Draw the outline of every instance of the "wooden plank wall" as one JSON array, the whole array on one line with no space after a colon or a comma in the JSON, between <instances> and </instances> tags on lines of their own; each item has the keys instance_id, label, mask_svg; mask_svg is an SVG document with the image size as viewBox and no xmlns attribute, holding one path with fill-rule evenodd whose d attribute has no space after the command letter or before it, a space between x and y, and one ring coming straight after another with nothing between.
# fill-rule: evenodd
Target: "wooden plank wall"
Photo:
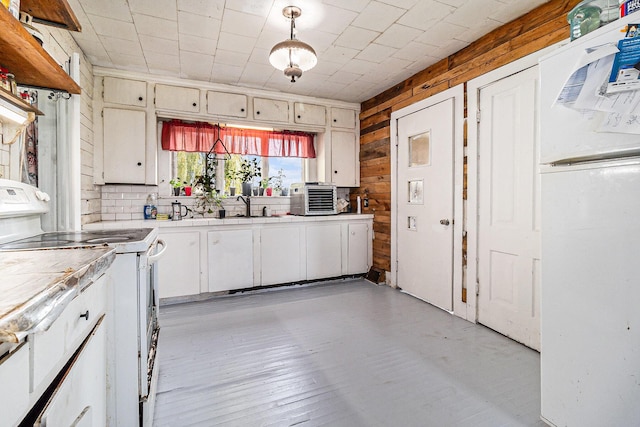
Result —
<instances>
[{"instance_id":1,"label":"wooden plank wall","mask_svg":"<svg viewBox=\"0 0 640 427\"><path fill-rule=\"evenodd\" d=\"M373 213L375 237L373 248L373 263L375 268L384 272L390 271L391 216L390 147L390 117L392 112L470 80L543 48L568 38L569 28L566 18L567 14L581 0L551 0L519 18L500 27L463 49L440 61L393 87L362 103L360 118L361 129L360 140L361 186L351 191L351 203L355 206L355 199L358 195L369 200L369 207L363 207L363 213ZM466 187L463 194L466 200Z\"/></svg>"}]
</instances>

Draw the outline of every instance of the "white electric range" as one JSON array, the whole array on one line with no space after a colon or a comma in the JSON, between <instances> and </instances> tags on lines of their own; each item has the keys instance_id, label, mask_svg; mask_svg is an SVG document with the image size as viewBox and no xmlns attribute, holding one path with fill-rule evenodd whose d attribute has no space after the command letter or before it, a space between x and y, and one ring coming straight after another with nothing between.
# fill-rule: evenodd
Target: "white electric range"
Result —
<instances>
[{"instance_id":1,"label":"white electric range","mask_svg":"<svg viewBox=\"0 0 640 427\"><path fill-rule=\"evenodd\" d=\"M46 250L54 248L87 247L106 244L116 249L117 255L110 271L113 281L109 303L107 356L108 368L107 412L109 425L152 425L158 369L155 364L159 332L158 315L159 302L157 261L164 253L166 246L158 237L157 228L80 231L43 232L41 225L41 216L47 214L49 196L36 188L20 182L0 179L0 251Z\"/></svg>"}]
</instances>

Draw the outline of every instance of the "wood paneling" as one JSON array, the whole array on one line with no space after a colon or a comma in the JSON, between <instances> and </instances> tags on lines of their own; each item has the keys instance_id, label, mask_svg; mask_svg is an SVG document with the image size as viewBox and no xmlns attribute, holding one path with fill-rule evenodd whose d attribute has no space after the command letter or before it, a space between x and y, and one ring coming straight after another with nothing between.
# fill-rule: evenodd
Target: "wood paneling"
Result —
<instances>
[{"instance_id":1,"label":"wood paneling","mask_svg":"<svg viewBox=\"0 0 640 427\"><path fill-rule=\"evenodd\" d=\"M373 260L375 268L390 272L390 218L391 210L390 117L391 113L455 86L463 83L567 38L570 34L566 19L567 13L581 0L551 0L528 13L487 34L463 49L362 103L360 118L360 135L361 187L350 192L353 204L357 195L369 197L369 208L363 208L363 213L374 213L374 227L375 235ZM466 169L465 165L465 182L464 197L466 200Z\"/></svg>"}]
</instances>

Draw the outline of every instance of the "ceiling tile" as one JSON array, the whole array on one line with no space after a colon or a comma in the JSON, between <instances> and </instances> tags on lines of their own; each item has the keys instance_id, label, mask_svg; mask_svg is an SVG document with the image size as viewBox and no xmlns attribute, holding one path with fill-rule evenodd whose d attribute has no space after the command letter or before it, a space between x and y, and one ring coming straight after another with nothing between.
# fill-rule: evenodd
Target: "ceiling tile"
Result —
<instances>
[{"instance_id":1,"label":"ceiling tile","mask_svg":"<svg viewBox=\"0 0 640 427\"><path fill-rule=\"evenodd\" d=\"M325 18L322 25L321 30L327 32L334 34L341 34L351 23L357 16L357 13L336 7L328 6L325 9ZM299 29L303 33L303 29Z\"/></svg>"},{"instance_id":2,"label":"ceiling tile","mask_svg":"<svg viewBox=\"0 0 640 427\"><path fill-rule=\"evenodd\" d=\"M126 22L104 17L92 15L88 15L93 27L98 35L133 41L137 41L138 36L133 22Z\"/></svg>"},{"instance_id":3,"label":"ceiling tile","mask_svg":"<svg viewBox=\"0 0 640 427\"><path fill-rule=\"evenodd\" d=\"M248 64L244 69L241 77L241 81L252 86L259 86L263 85L268 81L276 70L278 74L282 73L280 71L275 69L269 65L259 64Z\"/></svg>"},{"instance_id":4,"label":"ceiling tile","mask_svg":"<svg viewBox=\"0 0 640 427\"><path fill-rule=\"evenodd\" d=\"M143 58L142 50L140 44L138 40L134 41L127 40L105 36L100 36L100 40L110 56L112 57L114 53L130 55L136 55Z\"/></svg>"},{"instance_id":5,"label":"ceiling tile","mask_svg":"<svg viewBox=\"0 0 640 427\"><path fill-rule=\"evenodd\" d=\"M142 55L127 55L129 54L111 52L109 55L114 63L119 64L127 64L127 67L125 69L129 70L146 72L148 69L145 59ZM119 68L124 68L122 67L116 67Z\"/></svg>"},{"instance_id":6,"label":"ceiling tile","mask_svg":"<svg viewBox=\"0 0 640 427\"><path fill-rule=\"evenodd\" d=\"M209 39L187 34L179 34L179 49L182 51L202 53L208 53L206 52L214 53L216 49L217 39Z\"/></svg>"},{"instance_id":7,"label":"ceiling tile","mask_svg":"<svg viewBox=\"0 0 640 427\"><path fill-rule=\"evenodd\" d=\"M448 16L455 11L454 7L432 0L425 0L416 4L416 6L398 20L398 23L422 30L427 30L433 25L435 21L439 21Z\"/></svg>"},{"instance_id":8,"label":"ceiling tile","mask_svg":"<svg viewBox=\"0 0 640 427\"><path fill-rule=\"evenodd\" d=\"M431 28L418 37L415 41L427 44L441 47L446 45L453 39L467 31L468 28L446 22L438 22Z\"/></svg>"},{"instance_id":9,"label":"ceiling tile","mask_svg":"<svg viewBox=\"0 0 640 427\"><path fill-rule=\"evenodd\" d=\"M408 43L412 41L422 33L420 30L402 25L398 24L395 24L390 27L375 40L375 43L396 48L402 48Z\"/></svg>"},{"instance_id":10,"label":"ceiling tile","mask_svg":"<svg viewBox=\"0 0 640 427\"><path fill-rule=\"evenodd\" d=\"M138 34L150 35L159 38L163 38L173 40L178 40L178 25L176 20L169 20L151 16L138 14L134 14L133 16L136 29L137 29Z\"/></svg>"},{"instance_id":11,"label":"ceiling tile","mask_svg":"<svg viewBox=\"0 0 640 427\"><path fill-rule=\"evenodd\" d=\"M170 20L176 20L177 16L177 11L176 0L128 0L131 12L134 13L138 13Z\"/></svg>"},{"instance_id":12,"label":"ceiling tile","mask_svg":"<svg viewBox=\"0 0 640 427\"><path fill-rule=\"evenodd\" d=\"M371 44L359 54L355 57L357 59L379 63L392 56L398 49L386 46L375 44Z\"/></svg>"},{"instance_id":13,"label":"ceiling tile","mask_svg":"<svg viewBox=\"0 0 640 427\"><path fill-rule=\"evenodd\" d=\"M247 53L241 53L236 51L232 51L220 49L217 49L214 60L214 64L222 64L243 67L247 64L250 55Z\"/></svg>"},{"instance_id":14,"label":"ceiling tile","mask_svg":"<svg viewBox=\"0 0 640 427\"><path fill-rule=\"evenodd\" d=\"M323 53L322 58L324 60L341 64L344 64L355 57L360 51L355 49L337 46L332 46Z\"/></svg>"},{"instance_id":15,"label":"ceiling tile","mask_svg":"<svg viewBox=\"0 0 640 427\"><path fill-rule=\"evenodd\" d=\"M182 11L206 17L213 18L220 20L222 19L224 10L225 0L177 0L177 7L178 11Z\"/></svg>"},{"instance_id":16,"label":"ceiling tile","mask_svg":"<svg viewBox=\"0 0 640 427\"><path fill-rule=\"evenodd\" d=\"M182 34L187 34L212 39L217 39L220 31L221 22L219 20L212 18L195 14L184 12L178 12L178 31Z\"/></svg>"},{"instance_id":17,"label":"ceiling tile","mask_svg":"<svg viewBox=\"0 0 640 427\"><path fill-rule=\"evenodd\" d=\"M97 0L82 0L81 2L82 8L86 14L91 15L107 17L117 20L123 21L132 22L131 14L127 0L115 0L111 1Z\"/></svg>"},{"instance_id":18,"label":"ceiling tile","mask_svg":"<svg viewBox=\"0 0 640 427\"><path fill-rule=\"evenodd\" d=\"M243 36L235 34L225 33L227 32L221 32L218 41L218 49L222 49L232 51L236 51L249 54L251 53L255 45L256 40L253 38Z\"/></svg>"},{"instance_id":19,"label":"ceiling tile","mask_svg":"<svg viewBox=\"0 0 640 427\"><path fill-rule=\"evenodd\" d=\"M139 39L141 45L144 52L162 53L170 55L179 56L179 46L178 41L174 40L169 40L147 35L140 35Z\"/></svg>"},{"instance_id":20,"label":"ceiling tile","mask_svg":"<svg viewBox=\"0 0 640 427\"><path fill-rule=\"evenodd\" d=\"M406 10L373 0L354 20L351 25L362 28L375 31L382 32L392 24L406 12Z\"/></svg>"},{"instance_id":21,"label":"ceiling tile","mask_svg":"<svg viewBox=\"0 0 640 427\"><path fill-rule=\"evenodd\" d=\"M466 47L469 43L453 39L447 45L440 47L436 48L431 54L435 56L444 58Z\"/></svg>"},{"instance_id":22,"label":"ceiling tile","mask_svg":"<svg viewBox=\"0 0 640 427\"><path fill-rule=\"evenodd\" d=\"M378 0L378 1L394 6L404 9L410 9L421 0ZM445 2L443 1L443 3L447 3Z\"/></svg>"},{"instance_id":23,"label":"ceiling tile","mask_svg":"<svg viewBox=\"0 0 640 427\"><path fill-rule=\"evenodd\" d=\"M351 73L347 71L341 71L334 74L327 79L327 81L336 82L349 85L355 81L362 76L361 74Z\"/></svg>"},{"instance_id":24,"label":"ceiling tile","mask_svg":"<svg viewBox=\"0 0 640 427\"><path fill-rule=\"evenodd\" d=\"M365 29L349 26L336 40L334 45L361 50L365 48L375 39L380 35L380 33Z\"/></svg>"},{"instance_id":25,"label":"ceiling tile","mask_svg":"<svg viewBox=\"0 0 640 427\"><path fill-rule=\"evenodd\" d=\"M242 35L248 37L258 37L263 28L266 18L258 16L245 14L232 10L225 11L224 19L222 23L221 31L234 34Z\"/></svg>"},{"instance_id":26,"label":"ceiling tile","mask_svg":"<svg viewBox=\"0 0 640 427\"><path fill-rule=\"evenodd\" d=\"M338 63L326 61L319 61L317 65L311 70L308 72L312 72L315 74L320 74L325 76L329 76L337 72L342 69L343 65Z\"/></svg>"},{"instance_id":27,"label":"ceiling tile","mask_svg":"<svg viewBox=\"0 0 640 427\"><path fill-rule=\"evenodd\" d=\"M145 53L145 59L150 72L158 74L157 73L163 70L175 76L179 75L180 71L180 59L179 55L173 55L164 53L154 52Z\"/></svg>"},{"instance_id":28,"label":"ceiling tile","mask_svg":"<svg viewBox=\"0 0 640 427\"><path fill-rule=\"evenodd\" d=\"M450 15L445 18L445 21L469 28L473 26L475 23L484 21L487 18L493 13L501 8L502 4L495 0L483 0L483 2L477 2L471 1L463 5L457 9Z\"/></svg>"},{"instance_id":29,"label":"ceiling tile","mask_svg":"<svg viewBox=\"0 0 640 427\"><path fill-rule=\"evenodd\" d=\"M430 55L430 51L435 50L435 46L429 46L422 43L414 42L410 42L402 48L397 51L393 56L397 58L412 61L417 59L424 55Z\"/></svg>"},{"instance_id":30,"label":"ceiling tile","mask_svg":"<svg viewBox=\"0 0 640 427\"><path fill-rule=\"evenodd\" d=\"M355 58L342 66L341 70L357 74L363 75L367 73L371 70L373 64L369 61L362 60Z\"/></svg>"},{"instance_id":31,"label":"ceiling tile","mask_svg":"<svg viewBox=\"0 0 640 427\"><path fill-rule=\"evenodd\" d=\"M336 6L338 8L343 8L352 11L359 12L363 10L371 0L347 0L349 1L341 0L323 0L323 3L330 5Z\"/></svg>"},{"instance_id":32,"label":"ceiling tile","mask_svg":"<svg viewBox=\"0 0 640 427\"><path fill-rule=\"evenodd\" d=\"M181 75L183 77L198 80L208 81L211 75L211 71L213 66L213 57L214 56L190 52L180 51Z\"/></svg>"},{"instance_id":33,"label":"ceiling tile","mask_svg":"<svg viewBox=\"0 0 640 427\"><path fill-rule=\"evenodd\" d=\"M314 32L309 32L305 38L301 40L309 44L317 53L322 52L331 46L337 39L337 35L329 33L322 31L312 31Z\"/></svg>"},{"instance_id":34,"label":"ceiling tile","mask_svg":"<svg viewBox=\"0 0 640 427\"><path fill-rule=\"evenodd\" d=\"M470 28L465 31L461 33L456 35L456 39L464 41L470 43L477 40L481 37L485 35L502 25L500 22L490 19L486 19L482 22L477 23L473 28Z\"/></svg>"},{"instance_id":35,"label":"ceiling tile","mask_svg":"<svg viewBox=\"0 0 640 427\"><path fill-rule=\"evenodd\" d=\"M227 0L226 5L227 9L235 11L262 17L267 17L272 9L272 1L260 0L246 0L242 1L234 0ZM285 6L279 8L280 10Z\"/></svg>"},{"instance_id":36,"label":"ceiling tile","mask_svg":"<svg viewBox=\"0 0 640 427\"><path fill-rule=\"evenodd\" d=\"M214 63L213 68L210 79L210 81L218 83L222 83L233 84L237 83L245 67L228 65L224 64Z\"/></svg>"}]
</instances>

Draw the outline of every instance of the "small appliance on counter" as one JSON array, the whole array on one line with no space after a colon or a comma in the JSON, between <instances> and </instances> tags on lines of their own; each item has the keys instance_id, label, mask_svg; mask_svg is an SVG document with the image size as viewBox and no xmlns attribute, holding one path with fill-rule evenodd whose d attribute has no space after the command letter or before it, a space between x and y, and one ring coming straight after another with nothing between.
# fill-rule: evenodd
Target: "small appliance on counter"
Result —
<instances>
[{"instance_id":1,"label":"small appliance on counter","mask_svg":"<svg viewBox=\"0 0 640 427\"><path fill-rule=\"evenodd\" d=\"M290 210L291 214L304 216L319 215L334 215L338 213L337 204L337 189L335 185L328 183L309 182L305 183L295 183L291 185L290 193L290 201L291 205Z\"/></svg>"}]
</instances>

